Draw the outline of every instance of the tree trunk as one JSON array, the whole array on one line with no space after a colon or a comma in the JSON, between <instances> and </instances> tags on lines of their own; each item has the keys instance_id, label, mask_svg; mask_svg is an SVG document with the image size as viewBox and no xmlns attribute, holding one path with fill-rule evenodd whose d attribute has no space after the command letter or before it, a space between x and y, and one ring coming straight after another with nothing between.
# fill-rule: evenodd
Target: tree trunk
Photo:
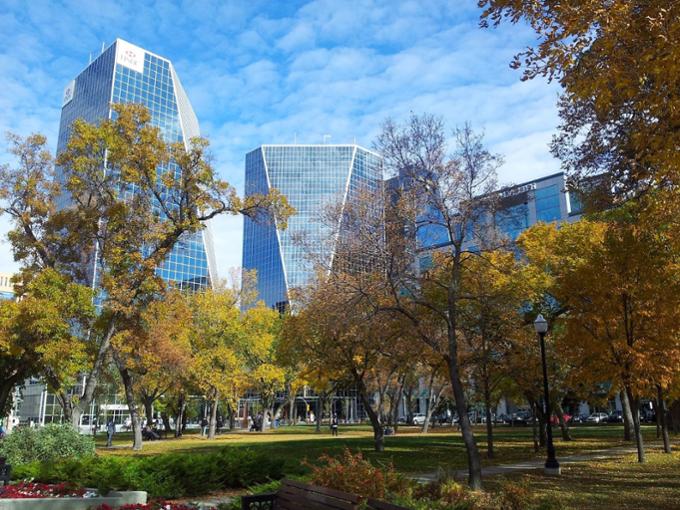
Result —
<instances>
[{"instance_id":1,"label":"tree trunk","mask_svg":"<svg viewBox=\"0 0 680 510\"><path fill-rule=\"evenodd\" d=\"M186 403L184 394L180 393L178 400L177 408L178 410L175 422L175 437L177 438L183 436L183 424L185 419L185 415Z\"/></svg>"},{"instance_id":2,"label":"tree trunk","mask_svg":"<svg viewBox=\"0 0 680 510\"><path fill-rule=\"evenodd\" d=\"M379 414L374 410L370 403L365 385L362 379L358 377L355 372L355 380L360 398L371 423L374 436L374 447L375 451L380 452L384 451L384 432Z\"/></svg>"},{"instance_id":3,"label":"tree trunk","mask_svg":"<svg viewBox=\"0 0 680 510\"><path fill-rule=\"evenodd\" d=\"M493 431L493 426L491 412L491 393L486 364L483 365L483 384L484 402L486 422L487 448L487 458L491 459L494 458Z\"/></svg>"},{"instance_id":4,"label":"tree trunk","mask_svg":"<svg viewBox=\"0 0 680 510\"><path fill-rule=\"evenodd\" d=\"M78 430L81 417L93 401L98 380L106 358L111 346L111 340L115 334L117 317L115 314L110 317L107 331L97 351L94 363L91 370L85 378L85 382L83 390L79 396L78 402L74 404L72 415L72 426Z\"/></svg>"},{"instance_id":5,"label":"tree trunk","mask_svg":"<svg viewBox=\"0 0 680 510\"><path fill-rule=\"evenodd\" d=\"M164 427L164 431L166 435L172 431L172 429L169 418L169 416L166 411L162 412L161 413L161 419L163 423Z\"/></svg>"},{"instance_id":6,"label":"tree trunk","mask_svg":"<svg viewBox=\"0 0 680 510\"><path fill-rule=\"evenodd\" d=\"M664 449L664 453L671 454L671 448L668 430L666 413L666 409L665 402L663 398L663 391L661 385L657 385L657 412L661 426L663 439Z\"/></svg>"},{"instance_id":7,"label":"tree trunk","mask_svg":"<svg viewBox=\"0 0 680 510\"><path fill-rule=\"evenodd\" d=\"M229 431L233 431L235 428L236 414L234 410L231 405L227 404L227 408L229 424Z\"/></svg>"},{"instance_id":8,"label":"tree trunk","mask_svg":"<svg viewBox=\"0 0 680 510\"><path fill-rule=\"evenodd\" d=\"M530 401L530 405L532 410L532 433L534 449L535 452L538 452L540 449L539 439L537 426L536 411L536 407L535 403L531 402Z\"/></svg>"},{"instance_id":9,"label":"tree trunk","mask_svg":"<svg viewBox=\"0 0 680 510\"><path fill-rule=\"evenodd\" d=\"M632 414L633 418L634 432L637 450L638 463L645 463L645 456L644 447L640 424L639 407L639 400L633 397L632 390L628 384L625 388L630 404L633 406Z\"/></svg>"},{"instance_id":10,"label":"tree trunk","mask_svg":"<svg viewBox=\"0 0 680 510\"><path fill-rule=\"evenodd\" d=\"M0 383L0 417L5 410L9 411L9 408L15 387L21 378L22 374L15 374L15 375L5 378Z\"/></svg>"},{"instance_id":11,"label":"tree trunk","mask_svg":"<svg viewBox=\"0 0 680 510\"><path fill-rule=\"evenodd\" d=\"M64 424L65 423L73 424L73 417L74 405L72 395L60 391L55 394L56 399L62 408Z\"/></svg>"},{"instance_id":12,"label":"tree trunk","mask_svg":"<svg viewBox=\"0 0 680 510\"><path fill-rule=\"evenodd\" d=\"M671 420L671 427L674 434L680 433L680 400L676 400L671 403L669 415Z\"/></svg>"},{"instance_id":13,"label":"tree trunk","mask_svg":"<svg viewBox=\"0 0 680 510\"><path fill-rule=\"evenodd\" d=\"M403 377L399 383L399 385L395 397L393 401L391 417L392 425L396 435L398 431L399 421L399 410L401 402L403 395L403 390L404 382L403 384Z\"/></svg>"},{"instance_id":14,"label":"tree trunk","mask_svg":"<svg viewBox=\"0 0 680 510\"><path fill-rule=\"evenodd\" d=\"M130 415L133 432L133 450L138 451L142 449L142 433L137 406L134 395L132 382L132 378L128 369L124 367L116 355L116 361L118 365L120 375L123 383L126 401Z\"/></svg>"},{"instance_id":15,"label":"tree trunk","mask_svg":"<svg viewBox=\"0 0 680 510\"><path fill-rule=\"evenodd\" d=\"M289 403L289 422L292 426L296 424L296 399L293 395Z\"/></svg>"},{"instance_id":16,"label":"tree trunk","mask_svg":"<svg viewBox=\"0 0 680 510\"><path fill-rule=\"evenodd\" d=\"M209 422L208 439L215 439L216 433L217 416L217 412L219 400L219 394L217 391L214 398L210 403L210 415Z\"/></svg>"},{"instance_id":17,"label":"tree trunk","mask_svg":"<svg viewBox=\"0 0 680 510\"><path fill-rule=\"evenodd\" d=\"M150 425L153 419L153 403L155 399L148 395L144 392L142 392L142 402L145 410L146 422Z\"/></svg>"},{"instance_id":18,"label":"tree trunk","mask_svg":"<svg viewBox=\"0 0 680 510\"><path fill-rule=\"evenodd\" d=\"M474 490L481 490L482 486L481 469L481 462L477 446L470 421L467 412L467 408L463 386L460 379L457 355L457 346L450 339L450 356L448 360L449 371L456 408L458 413L462 436L466 449L469 476L468 481L469 486Z\"/></svg>"},{"instance_id":19,"label":"tree trunk","mask_svg":"<svg viewBox=\"0 0 680 510\"><path fill-rule=\"evenodd\" d=\"M565 441L571 441L572 439L570 432L568 423L564 419L564 411L561 402L557 401L555 408L557 413L558 422L561 430L562 440Z\"/></svg>"},{"instance_id":20,"label":"tree trunk","mask_svg":"<svg viewBox=\"0 0 680 510\"><path fill-rule=\"evenodd\" d=\"M413 424L413 386L409 385L404 391L404 395L406 406L406 422L409 426Z\"/></svg>"},{"instance_id":21,"label":"tree trunk","mask_svg":"<svg viewBox=\"0 0 680 510\"><path fill-rule=\"evenodd\" d=\"M633 417L629 399L627 393L624 389L619 392L622 408L622 413L624 428L624 441L633 441Z\"/></svg>"},{"instance_id":22,"label":"tree trunk","mask_svg":"<svg viewBox=\"0 0 680 510\"><path fill-rule=\"evenodd\" d=\"M315 431L320 434L321 428L321 423L323 404L323 395L319 394L317 397L315 409L316 413L315 420Z\"/></svg>"},{"instance_id":23,"label":"tree trunk","mask_svg":"<svg viewBox=\"0 0 680 510\"><path fill-rule=\"evenodd\" d=\"M651 400L652 406L654 412L655 420L656 439L658 440L661 436L661 419L659 410L658 405L658 400L656 399Z\"/></svg>"},{"instance_id":24,"label":"tree trunk","mask_svg":"<svg viewBox=\"0 0 680 510\"><path fill-rule=\"evenodd\" d=\"M432 373L429 380L428 389L428 395L426 405L425 419L422 426L421 433L428 433L430 423L430 419L433 412L434 400L434 381L435 375Z\"/></svg>"}]
</instances>

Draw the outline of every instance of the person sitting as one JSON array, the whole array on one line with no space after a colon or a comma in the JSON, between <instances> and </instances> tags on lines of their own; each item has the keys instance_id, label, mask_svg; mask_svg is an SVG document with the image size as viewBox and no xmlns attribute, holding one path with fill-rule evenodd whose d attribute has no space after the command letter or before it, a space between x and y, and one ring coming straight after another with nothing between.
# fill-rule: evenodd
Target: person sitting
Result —
<instances>
[{"instance_id":1,"label":"person sitting","mask_svg":"<svg viewBox=\"0 0 680 510\"><path fill-rule=\"evenodd\" d=\"M143 429L142 432L142 436L144 440L159 440L160 436L147 424Z\"/></svg>"}]
</instances>

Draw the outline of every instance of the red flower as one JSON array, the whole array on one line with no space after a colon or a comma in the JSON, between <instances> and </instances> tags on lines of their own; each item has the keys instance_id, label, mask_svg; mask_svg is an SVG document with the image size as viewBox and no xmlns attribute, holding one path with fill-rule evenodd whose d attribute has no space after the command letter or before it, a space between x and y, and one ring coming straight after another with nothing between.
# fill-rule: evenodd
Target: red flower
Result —
<instances>
[{"instance_id":1,"label":"red flower","mask_svg":"<svg viewBox=\"0 0 680 510\"><path fill-rule=\"evenodd\" d=\"M16 484L0 487L0 498L7 499L45 498L55 497L59 498L66 497L82 497L85 492L85 489L75 487L74 485L66 483L52 484L46 484L27 482L21 482Z\"/></svg>"}]
</instances>

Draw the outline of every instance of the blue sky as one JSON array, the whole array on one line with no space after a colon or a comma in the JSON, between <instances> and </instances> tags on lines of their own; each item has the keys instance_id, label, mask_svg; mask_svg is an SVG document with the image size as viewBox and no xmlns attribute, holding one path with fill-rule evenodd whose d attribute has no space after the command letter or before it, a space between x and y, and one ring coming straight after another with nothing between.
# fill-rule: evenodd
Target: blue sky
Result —
<instances>
[{"instance_id":1,"label":"blue sky","mask_svg":"<svg viewBox=\"0 0 680 510\"><path fill-rule=\"evenodd\" d=\"M257 1L134 1L126 2L82 1L0 0L0 132L12 131L23 135L38 131L47 135L53 149L57 138L61 99L65 85L85 67L89 59L118 36L172 60L197 114L203 134L211 140L216 165L222 176L242 190L245 153L263 143L321 143L327 133L331 143L355 142L370 147L385 117L402 120L412 111L442 114L450 128L469 120L476 129L485 130L487 144L506 158L498 176L503 183L519 182L558 171L559 163L550 156L547 146L557 124L557 88L541 80L520 83L520 74L508 67L512 55L533 42L533 35L527 27L508 25L496 30L480 30L476 0L424 1L369 0ZM240 266L242 219L221 218L212 223L219 272L224 277L230 267ZM8 223L0 219L0 272L16 269L5 236ZM2 147L0 163L9 158Z\"/></svg>"}]
</instances>

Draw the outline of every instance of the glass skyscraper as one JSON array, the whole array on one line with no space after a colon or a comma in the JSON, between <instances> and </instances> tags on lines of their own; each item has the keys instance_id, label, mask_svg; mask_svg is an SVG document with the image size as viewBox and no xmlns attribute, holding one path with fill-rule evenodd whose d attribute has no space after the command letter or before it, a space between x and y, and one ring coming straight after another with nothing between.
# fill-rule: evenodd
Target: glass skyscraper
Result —
<instances>
[{"instance_id":1,"label":"glass skyscraper","mask_svg":"<svg viewBox=\"0 0 680 510\"><path fill-rule=\"evenodd\" d=\"M382 157L355 144L342 145L264 145L246 154L245 194L266 193L273 187L283 194L297 211L288 221L287 229L280 230L272 219L268 223L244 218L243 271L256 270L259 298L271 307L283 310L289 301L289 290L306 285L313 276L315 258L323 260L325 265L331 264L334 256L334 245L328 242L330 229L320 219L324 207L331 204L342 203L343 207L362 191L375 192L382 188Z\"/></svg>"},{"instance_id":2,"label":"glass skyscraper","mask_svg":"<svg viewBox=\"0 0 680 510\"><path fill-rule=\"evenodd\" d=\"M79 118L91 123L97 123L114 115L110 105L117 103L140 103L146 106L151 114L151 123L159 128L167 143L181 142L187 146L191 138L200 135L198 121L174 68L170 61L123 40L117 39L85 68L64 90L57 153L63 151L66 147L73 122ZM195 290L210 286L216 277L213 249L209 231L205 231L185 236L179 241L161 267L156 268L158 274L181 289ZM89 273L90 284L96 285L97 269L96 264Z\"/></svg>"}]
</instances>

